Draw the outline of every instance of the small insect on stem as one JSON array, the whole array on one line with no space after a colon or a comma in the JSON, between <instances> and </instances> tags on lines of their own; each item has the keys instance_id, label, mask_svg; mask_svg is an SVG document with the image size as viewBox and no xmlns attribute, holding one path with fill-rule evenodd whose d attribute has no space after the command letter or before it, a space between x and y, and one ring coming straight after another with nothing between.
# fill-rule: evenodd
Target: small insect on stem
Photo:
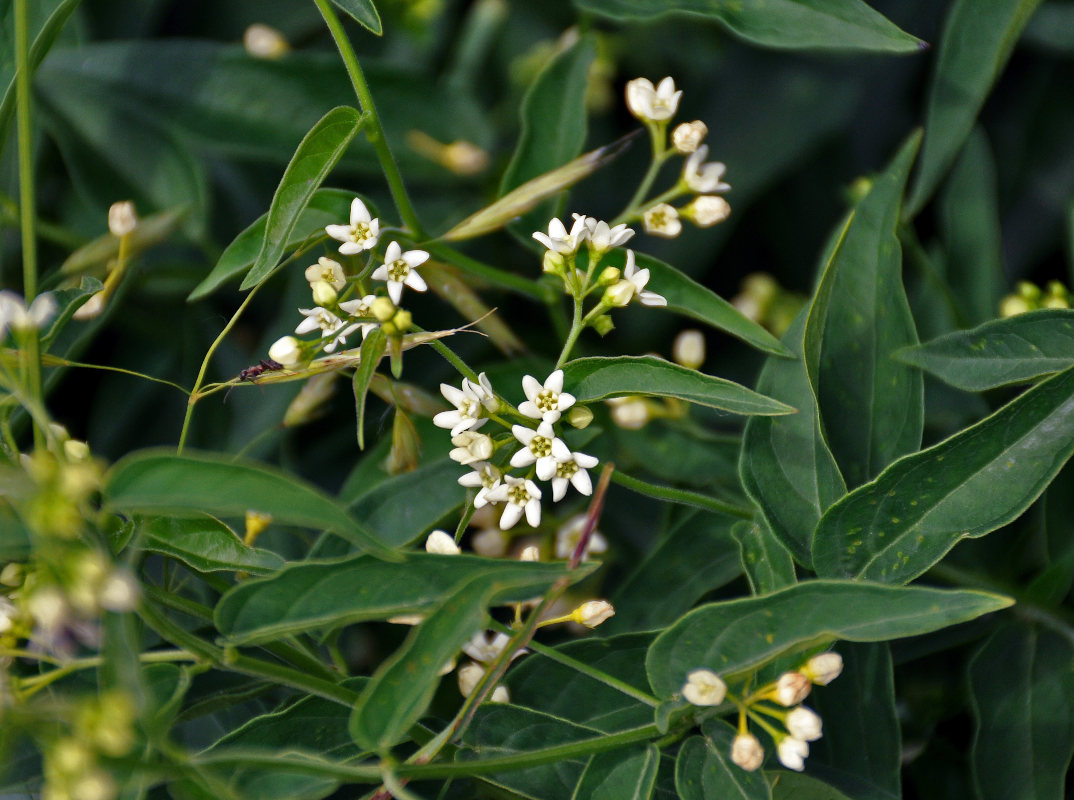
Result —
<instances>
[{"instance_id":1,"label":"small insect on stem","mask_svg":"<svg viewBox=\"0 0 1074 800\"><path fill-rule=\"evenodd\" d=\"M255 382L264 372L277 371L284 369L283 365L272 359L261 359L258 364L242 369L237 378L238 382ZM226 402L231 390L235 387L233 384L225 395L224 402Z\"/></svg>"}]
</instances>

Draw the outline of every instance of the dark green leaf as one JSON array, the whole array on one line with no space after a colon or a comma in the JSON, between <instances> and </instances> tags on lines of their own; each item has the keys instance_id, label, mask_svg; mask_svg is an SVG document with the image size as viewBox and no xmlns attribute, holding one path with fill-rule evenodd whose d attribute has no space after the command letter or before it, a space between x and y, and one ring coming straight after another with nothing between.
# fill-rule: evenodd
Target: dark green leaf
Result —
<instances>
[{"instance_id":1,"label":"dark green leaf","mask_svg":"<svg viewBox=\"0 0 1074 800\"><path fill-rule=\"evenodd\" d=\"M647 800L652 797L655 785L660 759L660 751L654 744L599 753L592 756L570 800Z\"/></svg>"},{"instance_id":2,"label":"dark green leaf","mask_svg":"<svg viewBox=\"0 0 1074 800\"><path fill-rule=\"evenodd\" d=\"M341 157L364 122L364 115L351 107L339 106L326 113L302 140L286 169L269 208L262 245L254 264L239 288L245 290L257 286L271 275L312 196Z\"/></svg>"},{"instance_id":3,"label":"dark green leaf","mask_svg":"<svg viewBox=\"0 0 1074 800\"><path fill-rule=\"evenodd\" d=\"M378 12L372 0L332 0L333 4L343 11L368 30L378 36L382 35L382 23Z\"/></svg>"},{"instance_id":4,"label":"dark green leaf","mask_svg":"<svg viewBox=\"0 0 1074 800\"><path fill-rule=\"evenodd\" d=\"M767 47L794 49L822 49L903 53L920 51L925 43L901 30L881 15L859 0L743 0L734 4L715 0L575 0L575 4L582 10L620 20L643 20L678 13L707 18L719 23L744 40Z\"/></svg>"},{"instance_id":5,"label":"dark green leaf","mask_svg":"<svg viewBox=\"0 0 1074 800\"><path fill-rule=\"evenodd\" d=\"M206 516L193 519L179 519L167 517L154 517L142 520L139 526L140 536L139 545L142 549L174 557L200 572L231 571L242 571L257 575L272 573L284 565L284 560L274 552L247 546L227 525L212 517Z\"/></svg>"},{"instance_id":6,"label":"dark green leaf","mask_svg":"<svg viewBox=\"0 0 1074 800\"><path fill-rule=\"evenodd\" d=\"M564 366L564 387L582 403L619 396L636 395L674 397L694 403L738 414L776 415L794 413L795 409L752 391L734 382L701 373L653 356L598 357L575 359Z\"/></svg>"},{"instance_id":7,"label":"dark green leaf","mask_svg":"<svg viewBox=\"0 0 1074 800\"><path fill-rule=\"evenodd\" d=\"M385 352L387 337L382 328L378 326L369 331L368 335L363 339L360 352L361 359L355 371L352 383L356 405L357 437L359 449L365 450L364 433L364 417L368 388L379 363Z\"/></svg>"},{"instance_id":8,"label":"dark green leaf","mask_svg":"<svg viewBox=\"0 0 1074 800\"><path fill-rule=\"evenodd\" d=\"M773 800L851 800L851 798L829 785L808 774L785 771L768 772L771 782Z\"/></svg>"},{"instance_id":9,"label":"dark green leaf","mask_svg":"<svg viewBox=\"0 0 1074 800\"><path fill-rule=\"evenodd\" d=\"M47 351L50 345L70 321L78 309L88 301L91 296L103 288L103 284L97 278L83 277L80 282L78 288L74 288L55 290L52 294L58 309L58 314L51 324L47 332L41 336L41 347L43 351Z\"/></svg>"},{"instance_id":10,"label":"dark green leaf","mask_svg":"<svg viewBox=\"0 0 1074 800\"><path fill-rule=\"evenodd\" d=\"M651 685L658 697L670 697L680 690L689 672L703 666L726 676L736 676L780 656L790 655L840 639L863 642L878 641L922 634L972 619L1010 605L1008 598L977 591L947 591L915 587L895 587L858 581L815 580L795 585L771 594L704 605L687 614L656 638L645 659Z\"/></svg>"},{"instance_id":11,"label":"dark green leaf","mask_svg":"<svg viewBox=\"0 0 1074 800\"><path fill-rule=\"evenodd\" d=\"M371 489L357 498L350 506L351 513L382 539L395 547L413 541L446 515L460 507L465 500L466 492L456 481L461 474L459 465L452 461L441 460L379 482Z\"/></svg>"},{"instance_id":12,"label":"dark green leaf","mask_svg":"<svg viewBox=\"0 0 1074 800\"><path fill-rule=\"evenodd\" d=\"M648 482L616 470L612 475L611 481L630 490L649 497L720 514L728 514L743 518L752 517L752 510L747 507L699 492Z\"/></svg>"},{"instance_id":13,"label":"dark green leaf","mask_svg":"<svg viewBox=\"0 0 1074 800\"><path fill-rule=\"evenodd\" d=\"M105 506L115 510L149 513L173 513L185 516L215 515L244 517L248 510L271 514L276 522L330 530L377 557L397 560L399 556L332 499L294 476L259 464L231 460L204 454L178 456L169 451L147 450L128 455L114 466L106 477L102 491Z\"/></svg>"},{"instance_id":14,"label":"dark green leaf","mask_svg":"<svg viewBox=\"0 0 1074 800\"><path fill-rule=\"evenodd\" d=\"M968 331L957 331L909 349L900 351L897 357L906 363L919 367L952 386L969 391L981 391L1007 385L1027 382L1065 369L1074 364L1074 309L1044 309L986 323Z\"/></svg>"},{"instance_id":15,"label":"dark green leaf","mask_svg":"<svg viewBox=\"0 0 1074 800\"><path fill-rule=\"evenodd\" d=\"M740 521L733 526L732 535L739 545L741 562L750 585L753 595L766 594L796 583L795 566L790 553L768 529L763 522Z\"/></svg>"},{"instance_id":16,"label":"dark green leaf","mask_svg":"<svg viewBox=\"0 0 1074 800\"><path fill-rule=\"evenodd\" d=\"M902 193L921 138L915 133L900 150L889 168L874 180L868 194L860 200L828 260L809 313L804 336L804 352L807 371L817 402L824 436L848 486L859 486L901 455L919 449L923 425L923 376L890 357L896 349L917 343L917 335L901 278L901 248L896 235Z\"/></svg>"},{"instance_id":17,"label":"dark green leaf","mask_svg":"<svg viewBox=\"0 0 1074 800\"><path fill-rule=\"evenodd\" d=\"M731 745L737 731L723 720L711 719L705 721L703 727L704 737L695 736L686 740L679 752L676 767L676 787L681 800L765 800L771 797L769 786L764 774L758 771L748 772L730 762Z\"/></svg>"},{"instance_id":18,"label":"dark green leaf","mask_svg":"<svg viewBox=\"0 0 1074 800\"><path fill-rule=\"evenodd\" d=\"M982 536L1017 518L1040 494L1074 451L1074 367L1037 385L980 422L927 449L896 462L872 482L859 488L830 508L819 523L813 542L813 560L817 573L824 576L850 576L889 583L906 583L936 564L961 538Z\"/></svg>"},{"instance_id":19,"label":"dark green leaf","mask_svg":"<svg viewBox=\"0 0 1074 800\"><path fill-rule=\"evenodd\" d=\"M31 551L31 545L30 532L5 500L0 505L0 561L21 561L27 559Z\"/></svg>"}]
</instances>

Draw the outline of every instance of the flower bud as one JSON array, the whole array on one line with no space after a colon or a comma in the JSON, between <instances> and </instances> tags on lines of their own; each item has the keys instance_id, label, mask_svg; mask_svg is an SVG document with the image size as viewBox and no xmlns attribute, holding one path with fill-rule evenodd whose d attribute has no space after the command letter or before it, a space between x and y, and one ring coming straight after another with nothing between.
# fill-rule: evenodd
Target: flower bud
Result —
<instances>
[{"instance_id":1,"label":"flower bud","mask_svg":"<svg viewBox=\"0 0 1074 800\"><path fill-rule=\"evenodd\" d=\"M425 544L425 548L428 553L447 555L458 555L461 551L455 542L452 536L441 530L435 530L430 533Z\"/></svg>"},{"instance_id":2,"label":"flower bud","mask_svg":"<svg viewBox=\"0 0 1074 800\"><path fill-rule=\"evenodd\" d=\"M647 233L665 238L675 238L681 233L682 225L677 209L666 203L660 203L646 210L642 218L644 228Z\"/></svg>"},{"instance_id":3,"label":"flower bud","mask_svg":"<svg viewBox=\"0 0 1074 800\"><path fill-rule=\"evenodd\" d=\"M471 537L471 546L473 551L479 555L490 558L499 558L504 556L507 552L509 542L507 538L498 527L489 527L481 530Z\"/></svg>"},{"instance_id":4,"label":"flower bud","mask_svg":"<svg viewBox=\"0 0 1074 800\"><path fill-rule=\"evenodd\" d=\"M618 268L609 266L602 270L598 278L598 285L607 287L615 284L620 281L622 272Z\"/></svg>"},{"instance_id":5,"label":"flower bud","mask_svg":"<svg viewBox=\"0 0 1074 800\"><path fill-rule=\"evenodd\" d=\"M608 314L601 314L594 318L589 325L601 336L605 336L615 328L613 320Z\"/></svg>"},{"instance_id":6,"label":"flower bud","mask_svg":"<svg viewBox=\"0 0 1074 800\"><path fill-rule=\"evenodd\" d=\"M531 545L524 548L520 556L520 561L535 562L540 560L540 556L539 547Z\"/></svg>"},{"instance_id":7,"label":"flower bud","mask_svg":"<svg viewBox=\"0 0 1074 800\"><path fill-rule=\"evenodd\" d=\"M634 295L636 288L635 284L628 280L620 280L614 284L608 287L605 292L602 301L606 306L619 307L623 307L627 306Z\"/></svg>"},{"instance_id":8,"label":"flower bud","mask_svg":"<svg viewBox=\"0 0 1074 800\"><path fill-rule=\"evenodd\" d=\"M392 318L391 324L395 329L397 334L403 334L411 328L412 324L412 315L409 310L399 309Z\"/></svg>"},{"instance_id":9,"label":"flower bud","mask_svg":"<svg viewBox=\"0 0 1074 800\"><path fill-rule=\"evenodd\" d=\"M712 195L699 195L690 203L681 209L681 215L703 228L714 225L727 219L731 212L731 206L723 197Z\"/></svg>"},{"instance_id":10,"label":"flower bud","mask_svg":"<svg viewBox=\"0 0 1074 800\"><path fill-rule=\"evenodd\" d=\"M440 163L449 170L457 175L466 176L478 174L486 169L489 163L489 154L483 149L470 142L463 140L456 140L443 147Z\"/></svg>"},{"instance_id":11,"label":"flower bud","mask_svg":"<svg viewBox=\"0 0 1074 800\"><path fill-rule=\"evenodd\" d=\"M731 755L731 761L741 768L750 772L755 771L761 766L764 756L764 751L759 741L750 733L739 733L732 742Z\"/></svg>"},{"instance_id":12,"label":"flower bud","mask_svg":"<svg viewBox=\"0 0 1074 800\"><path fill-rule=\"evenodd\" d=\"M608 401L611 406L611 416L616 425L627 430L638 430L644 427L652 417L648 404L641 397L624 397L620 398L613 398Z\"/></svg>"},{"instance_id":13,"label":"flower bud","mask_svg":"<svg viewBox=\"0 0 1074 800\"><path fill-rule=\"evenodd\" d=\"M265 24L256 23L249 26L245 31L243 37L243 45L247 53L254 58L269 60L274 60L281 57L289 51L290 47L284 36L277 30Z\"/></svg>"},{"instance_id":14,"label":"flower bud","mask_svg":"<svg viewBox=\"0 0 1074 800\"><path fill-rule=\"evenodd\" d=\"M87 443L83 441L73 439L69 439L63 442L64 453L67 459L72 462L79 462L84 461L90 458L90 449Z\"/></svg>"},{"instance_id":15,"label":"flower bud","mask_svg":"<svg viewBox=\"0 0 1074 800\"><path fill-rule=\"evenodd\" d=\"M113 779L107 772L98 768L92 768L81 773L73 780L70 786L70 797L74 800L111 800L117 796L117 788Z\"/></svg>"},{"instance_id":16,"label":"flower bud","mask_svg":"<svg viewBox=\"0 0 1074 800\"><path fill-rule=\"evenodd\" d=\"M488 435L469 431L465 431L456 436L452 437L452 444L456 446L449 454L452 459L464 465L480 461L485 461L489 459L494 451L494 443Z\"/></svg>"},{"instance_id":17,"label":"flower bud","mask_svg":"<svg viewBox=\"0 0 1074 800\"><path fill-rule=\"evenodd\" d=\"M777 754L780 761L786 768L801 772L804 768L804 759L808 756L809 748L806 742L787 735L777 743Z\"/></svg>"},{"instance_id":18,"label":"flower bud","mask_svg":"<svg viewBox=\"0 0 1074 800\"><path fill-rule=\"evenodd\" d=\"M292 366L298 363L302 357L302 352L300 348L298 340L292 336L285 336L276 341L269 349L269 358L286 367Z\"/></svg>"},{"instance_id":19,"label":"flower bud","mask_svg":"<svg viewBox=\"0 0 1074 800\"><path fill-rule=\"evenodd\" d=\"M244 543L248 546L252 546L260 534L270 525L273 520L273 515L253 510L247 510L245 514L245 528Z\"/></svg>"},{"instance_id":20,"label":"flower bud","mask_svg":"<svg viewBox=\"0 0 1074 800\"><path fill-rule=\"evenodd\" d=\"M690 672L687 676L687 681L683 686L681 691L684 698L693 705L706 706L716 706L721 704L725 697L727 689L726 683L712 671L707 669L697 669Z\"/></svg>"},{"instance_id":21,"label":"flower bud","mask_svg":"<svg viewBox=\"0 0 1074 800\"><path fill-rule=\"evenodd\" d=\"M579 623L591 629L598 626L615 614L614 607L606 601L601 600L587 602L575 609L570 616L572 621Z\"/></svg>"},{"instance_id":22,"label":"flower bud","mask_svg":"<svg viewBox=\"0 0 1074 800\"><path fill-rule=\"evenodd\" d=\"M510 703L510 698L508 688L502 685L495 688L488 702L497 703Z\"/></svg>"},{"instance_id":23,"label":"flower bud","mask_svg":"<svg viewBox=\"0 0 1074 800\"><path fill-rule=\"evenodd\" d=\"M338 299L338 294L331 284L322 280L317 280L311 286L313 299L315 305L323 307L329 307L335 305Z\"/></svg>"},{"instance_id":24,"label":"flower bud","mask_svg":"<svg viewBox=\"0 0 1074 800\"><path fill-rule=\"evenodd\" d=\"M826 685L839 676L843 669L843 660L839 653L830 651L813 656L800 668L800 672L806 676L812 683L819 685Z\"/></svg>"},{"instance_id":25,"label":"flower bud","mask_svg":"<svg viewBox=\"0 0 1074 800\"><path fill-rule=\"evenodd\" d=\"M681 332L676 338L672 347L672 355L675 362L692 369L697 369L704 363L706 355L705 337L699 330L691 329Z\"/></svg>"},{"instance_id":26,"label":"flower bud","mask_svg":"<svg viewBox=\"0 0 1074 800\"><path fill-rule=\"evenodd\" d=\"M396 312L396 307L388 297L377 297L370 305L370 310L373 316L382 323L387 322L392 319Z\"/></svg>"},{"instance_id":27,"label":"flower bud","mask_svg":"<svg viewBox=\"0 0 1074 800\"><path fill-rule=\"evenodd\" d=\"M36 625L40 626L46 633L57 630L63 623L68 614L67 604L61 592L54 587L42 587L33 591L26 600L26 609L33 618Z\"/></svg>"},{"instance_id":28,"label":"flower bud","mask_svg":"<svg viewBox=\"0 0 1074 800\"><path fill-rule=\"evenodd\" d=\"M107 299L109 293L105 290L101 290L93 295L75 311L73 318L78 321L87 321L97 318L103 312Z\"/></svg>"},{"instance_id":29,"label":"flower bud","mask_svg":"<svg viewBox=\"0 0 1074 800\"><path fill-rule=\"evenodd\" d=\"M565 259L562 254L553 250L546 250L542 259L542 272L559 275L563 275L565 270Z\"/></svg>"},{"instance_id":30,"label":"flower bud","mask_svg":"<svg viewBox=\"0 0 1074 800\"><path fill-rule=\"evenodd\" d=\"M1050 294L1044 298L1041 304L1042 308L1057 309L1063 309L1070 308L1069 300L1066 297L1053 295Z\"/></svg>"},{"instance_id":31,"label":"flower bud","mask_svg":"<svg viewBox=\"0 0 1074 800\"><path fill-rule=\"evenodd\" d=\"M806 741L814 741L822 737L822 720L817 714L807 707L799 706L788 713L785 722L787 730L794 738Z\"/></svg>"},{"instance_id":32,"label":"flower bud","mask_svg":"<svg viewBox=\"0 0 1074 800\"><path fill-rule=\"evenodd\" d=\"M1008 318L1025 313L1033 309L1029 302L1021 296L1012 294L1005 297L1001 302L999 311L1002 318Z\"/></svg>"},{"instance_id":33,"label":"flower bud","mask_svg":"<svg viewBox=\"0 0 1074 800\"><path fill-rule=\"evenodd\" d=\"M118 612L130 611L136 607L140 593L140 586L134 576L122 569L114 570L103 582L97 594L97 601L102 609Z\"/></svg>"},{"instance_id":34,"label":"flower bud","mask_svg":"<svg viewBox=\"0 0 1074 800\"><path fill-rule=\"evenodd\" d=\"M1033 303L1039 300L1042 293L1040 288L1031 282L1027 281L1020 281L1015 285L1018 295Z\"/></svg>"},{"instance_id":35,"label":"flower bud","mask_svg":"<svg viewBox=\"0 0 1074 800\"><path fill-rule=\"evenodd\" d=\"M323 412L328 401L335 392L337 373L325 373L312 376L304 385L288 406L284 416L282 424L284 428L289 428L301 426L319 417Z\"/></svg>"},{"instance_id":36,"label":"flower bud","mask_svg":"<svg viewBox=\"0 0 1074 800\"><path fill-rule=\"evenodd\" d=\"M575 405L568 412L566 416L568 424L578 429L584 429L591 423L594 417L594 413L590 408L585 406Z\"/></svg>"},{"instance_id":37,"label":"flower bud","mask_svg":"<svg viewBox=\"0 0 1074 800\"><path fill-rule=\"evenodd\" d=\"M671 140L674 147L679 153L688 154L695 152L708 133L708 129L704 122L695 119L695 121L678 125L672 130Z\"/></svg>"},{"instance_id":38,"label":"flower bud","mask_svg":"<svg viewBox=\"0 0 1074 800\"><path fill-rule=\"evenodd\" d=\"M5 565L0 572L0 584L11 587L18 587L22 585L25 579L26 569L24 564L12 562Z\"/></svg>"},{"instance_id":39,"label":"flower bud","mask_svg":"<svg viewBox=\"0 0 1074 800\"><path fill-rule=\"evenodd\" d=\"M773 699L781 705L788 707L799 705L809 694L811 687L810 679L805 674L795 671L789 671L782 674L776 682L773 691Z\"/></svg>"},{"instance_id":40,"label":"flower bud","mask_svg":"<svg viewBox=\"0 0 1074 800\"><path fill-rule=\"evenodd\" d=\"M469 697L478 683L483 677L485 673L484 667L475 662L471 661L459 668L457 676L460 693L464 698Z\"/></svg>"},{"instance_id":41,"label":"flower bud","mask_svg":"<svg viewBox=\"0 0 1074 800\"><path fill-rule=\"evenodd\" d=\"M108 213L108 225L110 233L117 237L123 237L133 232L137 227L139 222L132 201L122 201L111 204Z\"/></svg>"}]
</instances>

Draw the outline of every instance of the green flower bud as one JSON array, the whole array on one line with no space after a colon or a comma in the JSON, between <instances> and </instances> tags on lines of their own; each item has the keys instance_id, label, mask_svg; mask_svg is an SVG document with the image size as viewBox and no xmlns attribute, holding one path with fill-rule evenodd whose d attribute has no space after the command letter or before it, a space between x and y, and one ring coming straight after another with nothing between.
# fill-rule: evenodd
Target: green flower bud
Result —
<instances>
[{"instance_id":1,"label":"green flower bud","mask_svg":"<svg viewBox=\"0 0 1074 800\"><path fill-rule=\"evenodd\" d=\"M379 321L383 323L387 322L392 319L396 311L396 307L388 297L377 297L370 305L370 310L373 316Z\"/></svg>"},{"instance_id":2,"label":"green flower bud","mask_svg":"<svg viewBox=\"0 0 1074 800\"><path fill-rule=\"evenodd\" d=\"M602 270L598 278L598 285L607 287L616 284L621 279L621 272L618 268L609 266Z\"/></svg>"},{"instance_id":3,"label":"green flower bud","mask_svg":"<svg viewBox=\"0 0 1074 800\"><path fill-rule=\"evenodd\" d=\"M584 429L592 422L594 415L591 409L585 406L574 405L568 412L566 418L569 424L578 429Z\"/></svg>"},{"instance_id":4,"label":"green flower bud","mask_svg":"<svg viewBox=\"0 0 1074 800\"><path fill-rule=\"evenodd\" d=\"M614 330L614 323L609 315L605 314L602 314L593 319L590 324L593 328L600 336L604 336Z\"/></svg>"}]
</instances>

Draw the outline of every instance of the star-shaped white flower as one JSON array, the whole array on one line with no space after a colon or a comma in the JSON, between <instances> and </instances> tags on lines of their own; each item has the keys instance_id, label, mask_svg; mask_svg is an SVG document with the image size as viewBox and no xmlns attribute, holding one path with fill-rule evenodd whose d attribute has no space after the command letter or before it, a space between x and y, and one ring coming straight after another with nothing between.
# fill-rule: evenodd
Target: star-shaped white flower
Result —
<instances>
[{"instance_id":1,"label":"star-shaped white flower","mask_svg":"<svg viewBox=\"0 0 1074 800\"><path fill-rule=\"evenodd\" d=\"M614 247L618 247L631 239L635 232L624 223L611 227L607 222L577 214L573 214L576 224L579 220L585 225L590 248L598 254L603 253Z\"/></svg>"},{"instance_id":2,"label":"star-shaped white flower","mask_svg":"<svg viewBox=\"0 0 1074 800\"><path fill-rule=\"evenodd\" d=\"M339 303L339 307L352 317L357 317L366 318L374 316L371 307L372 303L377 299L375 295L367 295L362 298ZM360 327L363 339L374 329L379 326L377 322L361 322L357 325Z\"/></svg>"},{"instance_id":3,"label":"star-shaped white flower","mask_svg":"<svg viewBox=\"0 0 1074 800\"><path fill-rule=\"evenodd\" d=\"M586 223L586 217L576 214L574 223L569 234L561 221L557 217L549 221L547 234L538 231L533 233L532 237L551 251L565 255L575 253L588 237L588 229Z\"/></svg>"},{"instance_id":4,"label":"star-shaped white flower","mask_svg":"<svg viewBox=\"0 0 1074 800\"><path fill-rule=\"evenodd\" d=\"M322 332L322 336L330 338L323 346L324 352L332 353L338 344L346 344L346 336L358 329L359 325L354 323L348 325L331 312L321 307L316 307L312 309L299 309L299 311L307 317L295 328L295 333L302 334L310 332L319 328Z\"/></svg>"},{"instance_id":5,"label":"star-shaped white flower","mask_svg":"<svg viewBox=\"0 0 1074 800\"><path fill-rule=\"evenodd\" d=\"M575 452L570 454L570 458L565 460L557 459L554 476L551 478L553 494L553 501L557 502L565 496L568 484L573 485L582 494L588 496L592 494L592 483L587 470L597 465L598 459L589 455Z\"/></svg>"},{"instance_id":6,"label":"star-shaped white flower","mask_svg":"<svg viewBox=\"0 0 1074 800\"><path fill-rule=\"evenodd\" d=\"M429 258L429 253L421 250L402 251L398 242L390 242L385 251L385 263L376 269L371 276L374 280L386 280L389 297L397 306L400 301L404 284L419 292L424 292L427 288L426 283L416 271L416 267L426 262Z\"/></svg>"},{"instance_id":7,"label":"star-shaped white flower","mask_svg":"<svg viewBox=\"0 0 1074 800\"><path fill-rule=\"evenodd\" d=\"M8 327L17 330L31 330L40 329L56 314L57 304L51 292L39 294L27 308L23 298L13 291L0 291L0 339L2 339Z\"/></svg>"},{"instance_id":8,"label":"star-shaped white flower","mask_svg":"<svg viewBox=\"0 0 1074 800\"><path fill-rule=\"evenodd\" d=\"M475 430L483 425L488 419L483 417L484 407L482 400L485 391L483 387L474 384L467 379L463 379L461 390L444 382L440 386L440 390L447 401L455 406L454 410L437 413L433 419L434 425L443 428L449 428L453 437L467 430Z\"/></svg>"},{"instance_id":9,"label":"star-shaped white flower","mask_svg":"<svg viewBox=\"0 0 1074 800\"><path fill-rule=\"evenodd\" d=\"M363 201L356 196L351 203L349 225L332 224L325 227L326 233L332 238L342 242L339 248L340 253L346 255L353 255L375 247L379 238L379 220L371 217L369 212Z\"/></svg>"},{"instance_id":10,"label":"star-shaped white flower","mask_svg":"<svg viewBox=\"0 0 1074 800\"><path fill-rule=\"evenodd\" d=\"M660 203L651 207L644 212L642 219L644 228L647 233L665 238L675 238L682 232L682 223L677 209L667 203Z\"/></svg>"},{"instance_id":11,"label":"star-shaped white flower","mask_svg":"<svg viewBox=\"0 0 1074 800\"><path fill-rule=\"evenodd\" d=\"M574 396L562 391L563 387L564 374L562 370L554 370L542 384L530 375L524 375L522 383L527 400L520 404L519 411L529 417L551 423L558 421L562 413L577 402Z\"/></svg>"},{"instance_id":12,"label":"star-shaped white flower","mask_svg":"<svg viewBox=\"0 0 1074 800\"><path fill-rule=\"evenodd\" d=\"M346 284L345 276L341 265L334 260L324 257L320 257L317 264L309 266L305 271L305 278L312 285L320 280L327 283L337 292L341 291Z\"/></svg>"},{"instance_id":13,"label":"star-shaped white flower","mask_svg":"<svg viewBox=\"0 0 1074 800\"><path fill-rule=\"evenodd\" d=\"M707 669L696 669L687 674L687 681L683 686L681 691L684 698L693 705L706 706L717 706L722 703L726 695L727 685L716 673Z\"/></svg>"},{"instance_id":14,"label":"star-shaped white flower","mask_svg":"<svg viewBox=\"0 0 1074 800\"><path fill-rule=\"evenodd\" d=\"M650 278L650 272L647 268L636 270L634 251L628 249L623 275L626 280L632 283L639 300L644 306L667 306L667 299L655 292L644 290Z\"/></svg>"},{"instance_id":15,"label":"star-shaped white flower","mask_svg":"<svg viewBox=\"0 0 1074 800\"><path fill-rule=\"evenodd\" d=\"M479 509L488 504L488 493L501 484L502 474L497 467L486 461L481 461L470 464L473 471L458 478L458 483L464 487L473 488L481 487L474 500L474 509Z\"/></svg>"},{"instance_id":16,"label":"star-shaped white flower","mask_svg":"<svg viewBox=\"0 0 1074 800\"><path fill-rule=\"evenodd\" d=\"M628 108L635 117L648 121L663 121L669 119L675 115L682 94L682 90L676 91L673 79L669 76L664 78L656 88L648 79L640 78L629 81L626 86L626 100Z\"/></svg>"},{"instance_id":17,"label":"star-shaped white flower","mask_svg":"<svg viewBox=\"0 0 1074 800\"><path fill-rule=\"evenodd\" d=\"M687 159L684 165L682 176L685 183L693 191L699 194L710 194L730 190L731 186L721 180L726 171L726 166L721 162L703 163L708 153L708 145L700 145Z\"/></svg>"},{"instance_id":18,"label":"star-shaped white flower","mask_svg":"<svg viewBox=\"0 0 1074 800\"><path fill-rule=\"evenodd\" d=\"M555 554L557 559L567 559L572 556L586 527L587 519L587 514L578 514L568 520L560 526L556 533L555 548ZM593 530L590 535L585 551L582 555L583 560L592 554L600 554L607 551L607 541L599 531Z\"/></svg>"},{"instance_id":19,"label":"star-shaped white flower","mask_svg":"<svg viewBox=\"0 0 1074 800\"><path fill-rule=\"evenodd\" d=\"M516 439L525 446L513 455L510 462L513 467L524 467L536 463L537 477L542 480L550 480L556 473L556 465L558 461L570 460L572 455L564 442L556 437L551 423L541 422L537 430L519 425L512 426L512 431Z\"/></svg>"},{"instance_id":20,"label":"star-shaped white flower","mask_svg":"<svg viewBox=\"0 0 1074 800\"><path fill-rule=\"evenodd\" d=\"M507 502L499 523L501 530L511 529L525 513L528 524L532 527L536 527L540 524L541 514L541 492L533 482L508 475L504 477L504 483L490 490L486 496L487 502Z\"/></svg>"}]
</instances>

